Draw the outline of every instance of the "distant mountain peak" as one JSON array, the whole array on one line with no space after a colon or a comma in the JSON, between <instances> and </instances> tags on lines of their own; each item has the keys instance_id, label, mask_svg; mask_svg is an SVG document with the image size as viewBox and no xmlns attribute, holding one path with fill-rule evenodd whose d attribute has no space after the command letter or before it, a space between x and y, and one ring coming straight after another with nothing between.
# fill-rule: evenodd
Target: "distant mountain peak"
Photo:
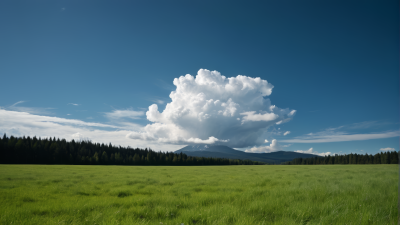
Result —
<instances>
[{"instance_id":1,"label":"distant mountain peak","mask_svg":"<svg viewBox=\"0 0 400 225\"><path fill-rule=\"evenodd\" d=\"M194 145L189 145L174 152L177 153L184 153L189 156L204 157L220 158L239 159L243 160L247 159L255 161L259 161L267 163L277 163L279 164L283 162L290 161L296 158L301 158L320 157L316 155L284 151L280 151L268 153L249 153L242 151L236 150L227 146L222 145L208 144L192 144Z\"/></svg>"},{"instance_id":2,"label":"distant mountain peak","mask_svg":"<svg viewBox=\"0 0 400 225\"><path fill-rule=\"evenodd\" d=\"M186 151L200 151L209 150L209 148L214 146L216 145L204 144L191 144L193 145L189 145L181 149L181 150Z\"/></svg>"}]
</instances>

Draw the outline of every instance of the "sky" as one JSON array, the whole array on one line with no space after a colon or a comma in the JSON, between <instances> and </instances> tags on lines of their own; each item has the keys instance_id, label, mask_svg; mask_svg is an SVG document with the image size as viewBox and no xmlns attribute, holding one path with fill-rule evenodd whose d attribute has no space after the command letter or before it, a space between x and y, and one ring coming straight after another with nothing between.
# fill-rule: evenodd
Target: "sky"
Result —
<instances>
[{"instance_id":1,"label":"sky","mask_svg":"<svg viewBox=\"0 0 400 225\"><path fill-rule=\"evenodd\" d=\"M40 1L6 0L0 2L0 84L0 133L16 136L56 137L143 148L148 147L158 151L174 151L191 144L222 144L247 152L297 151L322 155L335 154L374 154L386 151L399 151L399 1L377 1L160 1L44 0Z\"/></svg>"}]
</instances>

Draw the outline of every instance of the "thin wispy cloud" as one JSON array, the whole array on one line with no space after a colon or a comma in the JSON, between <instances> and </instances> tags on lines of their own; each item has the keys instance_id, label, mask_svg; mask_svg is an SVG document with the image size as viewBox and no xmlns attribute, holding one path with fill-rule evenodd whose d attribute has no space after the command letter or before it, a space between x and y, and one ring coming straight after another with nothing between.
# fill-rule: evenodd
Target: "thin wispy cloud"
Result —
<instances>
[{"instance_id":1,"label":"thin wispy cloud","mask_svg":"<svg viewBox=\"0 0 400 225\"><path fill-rule=\"evenodd\" d=\"M400 136L400 131L387 131L378 133L356 134L350 134L346 132L325 131L323 132L312 133L305 135L296 137L292 139L282 140L280 142L293 143L318 143L333 142L356 141L387 138L398 137Z\"/></svg>"},{"instance_id":2,"label":"thin wispy cloud","mask_svg":"<svg viewBox=\"0 0 400 225\"><path fill-rule=\"evenodd\" d=\"M32 107L28 107L22 106L20 105L24 103L27 101L18 101L12 105L4 108L0 107L0 109L4 109L14 111L22 112L26 112L38 115L50 115L54 113L49 110L51 110L55 108L50 108Z\"/></svg>"},{"instance_id":3,"label":"thin wispy cloud","mask_svg":"<svg viewBox=\"0 0 400 225\"><path fill-rule=\"evenodd\" d=\"M150 101L155 103L161 105L165 104L168 100L169 99L165 99L157 97L158 98L149 98ZM145 110L147 110L146 108Z\"/></svg>"},{"instance_id":4,"label":"thin wispy cloud","mask_svg":"<svg viewBox=\"0 0 400 225\"><path fill-rule=\"evenodd\" d=\"M79 105L81 104L73 103L68 103L68 105L80 106Z\"/></svg>"},{"instance_id":5,"label":"thin wispy cloud","mask_svg":"<svg viewBox=\"0 0 400 225\"><path fill-rule=\"evenodd\" d=\"M289 122L292 118L286 118L286 119L278 121L277 123L276 121L276 125L279 125L283 123ZM293 116L296 111L297 110L292 110L289 115L292 116Z\"/></svg>"},{"instance_id":6,"label":"thin wispy cloud","mask_svg":"<svg viewBox=\"0 0 400 225\"><path fill-rule=\"evenodd\" d=\"M124 110L114 110L111 112L109 112L105 113L105 116L110 119L116 120L129 118L130 119L142 119L140 118L144 115L144 111L135 111L131 109L128 109Z\"/></svg>"},{"instance_id":7,"label":"thin wispy cloud","mask_svg":"<svg viewBox=\"0 0 400 225\"><path fill-rule=\"evenodd\" d=\"M325 131L346 130L360 130L364 129L373 128L382 127L389 124L394 124L392 123L385 122L379 121L365 121L363 122L354 123L346 125L342 125L338 127L333 127L325 129Z\"/></svg>"},{"instance_id":8,"label":"thin wispy cloud","mask_svg":"<svg viewBox=\"0 0 400 225\"><path fill-rule=\"evenodd\" d=\"M10 125L19 121L20 124L26 124L33 123L31 124L40 123L53 123L67 125L71 125L87 127L93 127L114 128L119 128L118 126L108 125L109 124L95 123L85 122L80 120L72 119L68 119L57 117L47 116L35 115L28 112L17 112L1 109L0 110L0 121L3 126Z\"/></svg>"},{"instance_id":9,"label":"thin wispy cloud","mask_svg":"<svg viewBox=\"0 0 400 225\"><path fill-rule=\"evenodd\" d=\"M283 135L285 136L291 133L290 131L286 131L286 133L285 131Z\"/></svg>"},{"instance_id":10,"label":"thin wispy cloud","mask_svg":"<svg viewBox=\"0 0 400 225\"><path fill-rule=\"evenodd\" d=\"M380 151L395 151L395 149L393 148L388 147L386 148L380 148Z\"/></svg>"},{"instance_id":11,"label":"thin wispy cloud","mask_svg":"<svg viewBox=\"0 0 400 225\"><path fill-rule=\"evenodd\" d=\"M360 129L377 128L382 127L386 125L393 124L393 123L378 121L366 121L364 122L354 123L344 127L348 129Z\"/></svg>"},{"instance_id":12,"label":"thin wispy cloud","mask_svg":"<svg viewBox=\"0 0 400 225\"><path fill-rule=\"evenodd\" d=\"M322 156L332 155L332 153L330 152L326 152L320 153L318 152L313 150L313 148L311 148L307 150L296 150L295 152L307 154L312 154Z\"/></svg>"},{"instance_id":13,"label":"thin wispy cloud","mask_svg":"<svg viewBox=\"0 0 400 225\"><path fill-rule=\"evenodd\" d=\"M112 143L117 145L128 146L143 148L150 147L157 150L169 151L176 150L177 146L166 144L160 145L156 143L149 143L145 141L126 138L126 135L136 130L140 129L140 125L130 123L129 129L128 126L111 125L109 124L86 122L81 120L60 118L59 117L35 115L27 112L20 112L2 109L0 109L0 133L3 134L18 136L28 136L65 138L66 140L86 138L99 143Z\"/></svg>"},{"instance_id":14,"label":"thin wispy cloud","mask_svg":"<svg viewBox=\"0 0 400 225\"><path fill-rule=\"evenodd\" d=\"M17 106L16 105L24 103L26 101L19 101L10 106L10 108L13 107Z\"/></svg>"}]
</instances>

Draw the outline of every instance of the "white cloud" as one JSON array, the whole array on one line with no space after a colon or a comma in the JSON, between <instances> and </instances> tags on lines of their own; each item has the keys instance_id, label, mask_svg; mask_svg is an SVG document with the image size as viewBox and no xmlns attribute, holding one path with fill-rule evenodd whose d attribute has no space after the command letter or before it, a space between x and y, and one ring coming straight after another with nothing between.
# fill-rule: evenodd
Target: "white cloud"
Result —
<instances>
[{"instance_id":1,"label":"white cloud","mask_svg":"<svg viewBox=\"0 0 400 225\"><path fill-rule=\"evenodd\" d=\"M77 139L89 139L94 142L103 143L111 143L114 145L129 146L143 148L151 148L155 150L174 151L184 146L170 145L166 143L162 144L148 142L140 140L134 140L124 137L129 133L140 127L134 124L130 124L128 130L127 126L120 126L98 123L91 123L79 120L71 119L67 119L56 117L35 115L27 112L19 112L1 109L0 110L0 134L6 133L9 136L28 136L65 138L66 140Z\"/></svg>"},{"instance_id":2,"label":"white cloud","mask_svg":"<svg viewBox=\"0 0 400 225\"><path fill-rule=\"evenodd\" d=\"M189 138L188 141L189 143L202 144L212 144L218 142L228 142L228 140L219 140L216 138L212 136L207 140L202 140L198 138Z\"/></svg>"},{"instance_id":3,"label":"white cloud","mask_svg":"<svg viewBox=\"0 0 400 225\"><path fill-rule=\"evenodd\" d=\"M286 133L285 131L283 135L285 136L291 133L290 131L286 131Z\"/></svg>"},{"instance_id":4,"label":"white cloud","mask_svg":"<svg viewBox=\"0 0 400 225\"><path fill-rule=\"evenodd\" d=\"M12 105L4 108L0 107L0 109L4 109L13 111L24 112L28 112L33 114L50 115L53 113L50 111L49 110L53 109L51 108L46 108L34 107L30 107L18 106L21 104L26 102L24 101L18 101Z\"/></svg>"},{"instance_id":5,"label":"white cloud","mask_svg":"<svg viewBox=\"0 0 400 225\"><path fill-rule=\"evenodd\" d=\"M286 118L286 119L278 121L278 122L275 123L278 125L279 125L286 122L290 121L292 118ZM295 114L292 114L288 113L288 116L292 116Z\"/></svg>"},{"instance_id":6,"label":"white cloud","mask_svg":"<svg viewBox=\"0 0 400 225\"><path fill-rule=\"evenodd\" d=\"M71 103L67 103L70 105L79 106L81 104Z\"/></svg>"},{"instance_id":7,"label":"white cloud","mask_svg":"<svg viewBox=\"0 0 400 225\"><path fill-rule=\"evenodd\" d=\"M312 148L309 149L304 151L302 150L300 150L294 151L300 153L312 154L316 155L323 156L331 155L332 153L330 152L320 153L316 151L312 150L314 149Z\"/></svg>"},{"instance_id":8,"label":"white cloud","mask_svg":"<svg viewBox=\"0 0 400 225\"><path fill-rule=\"evenodd\" d=\"M67 119L56 117L44 116L34 115L30 113L26 112L18 112L0 109L0 124L4 127L8 127L13 125L18 122L21 125L25 124L29 127L29 124L37 124L44 123L61 124L79 126L91 127L114 128L119 128L119 127L111 125L99 123L92 123L74 119Z\"/></svg>"},{"instance_id":9,"label":"white cloud","mask_svg":"<svg viewBox=\"0 0 400 225\"><path fill-rule=\"evenodd\" d=\"M394 124L389 122L375 121L365 121L363 122L355 123L345 126L341 126L346 128L355 130L358 129L365 129L375 127L373 128L383 127L387 125L391 125Z\"/></svg>"},{"instance_id":10,"label":"white cloud","mask_svg":"<svg viewBox=\"0 0 400 225\"><path fill-rule=\"evenodd\" d=\"M363 121L365 122L354 123L348 126L348 128L353 129L364 129L375 126L379 125L380 124L376 121Z\"/></svg>"},{"instance_id":11,"label":"white cloud","mask_svg":"<svg viewBox=\"0 0 400 225\"><path fill-rule=\"evenodd\" d=\"M312 133L294 138L295 139L281 140L281 142L294 143L319 143L332 142L355 141L363 140L378 139L396 137L400 136L400 131L388 131L379 133L361 134L349 134L345 132L340 132L328 130L322 132Z\"/></svg>"},{"instance_id":12,"label":"white cloud","mask_svg":"<svg viewBox=\"0 0 400 225\"><path fill-rule=\"evenodd\" d=\"M195 77L189 74L174 79L175 90L170 93L171 102L167 104L164 110L160 112L156 104L151 105L146 113L147 119L153 123L146 126L139 132L133 132L127 135L131 139L151 140L162 143L187 144L192 143L194 139L198 142L217 143L222 142L226 145L237 148L260 145L264 142L263 136L267 128L280 121L285 122L289 121L294 114L295 110L281 109L272 105L269 99L265 97L272 93L273 86L265 80L240 75L228 78L222 75L217 71L211 71L202 68Z\"/></svg>"},{"instance_id":13,"label":"white cloud","mask_svg":"<svg viewBox=\"0 0 400 225\"><path fill-rule=\"evenodd\" d=\"M144 112L142 111L136 111L129 109L125 110L115 110L112 112L105 113L106 117L107 117L110 119L120 119L125 118L136 119L140 119L140 117L144 115Z\"/></svg>"},{"instance_id":14,"label":"white cloud","mask_svg":"<svg viewBox=\"0 0 400 225\"><path fill-rule=\"evenodd\" d=\"M269 142L266 138L264 142L267 143Z\"/></svg>"},{"instance_id":15,"label":"white cloud","mask_svg":"<svg viewBox=\"0 0 400 225\"><path fill-rule=\"evenodd\" d=\"M395 149L393 148L388 147L386 148L380 148L380 151L395 151Z\"/></svg>"},{"instance_id":16,"label":"white cloud","mask_svg":"<svg viewBox=\"0 0 400 225\"><path fill-rule=\"evenodd\" d=\"M19 101L10 106L11 107L15 107L16 105L24 103L26 101Z\"/></svg>"},{"instance_id":17,"label":"white cloud","mask_svg":"<svg viewBox=\"0 0 400 225\"><path fill-rule=\"evenodd\" d=\"M249 149L246 149L245 152L254 153L267 153L282 150L282 148L278 143L276 139L273 139L270 145L269 146L265 146L253 147Z\"/></svg>"},{"instance_id":18,"label":"white cloud","mask_svg":"<svg viewBox=\"0 0 400 225\"><path fill-rule=\"evenodd\" d=\"M355 129L356 130L364 130L368 128L375 127L382 127L392 123L373 121L367 121L363 122L355 123L352 124L339 126L339 127L328 128L323 131L308 134L296 137L292 139L282 140L279 142L298 143L318 143L333 142L354 141L363 140L378 139L396 137L400 137L400 130L396 130L386 131L371 133L356 133Z\"/></svg>"},{"instance_id":19,"label":"white cloud","mask_svg":"<svg viewBox=\"0 0 400 225\"><path fill-rule=\"evenodd\" d=\"M84 138L84 137L81 133L77 132L77 133L71 135L72 138L76 140L80 140Z\"/></svg>"},{"instance_id":20,"label":"white cloud","mask_svg":"<svg viewBox=\"0 0 400 225\"><path fill-rule=\"evenodd\" d=\"M244 115L242 122L243 123L246 121L271 121L276 120L279 116L273 113L267 113L263 114L259 113L260 114L255 114L255 111L250 111L252 112L248 112L240 113L240 115Z\"/></svg>"}]
</instances>

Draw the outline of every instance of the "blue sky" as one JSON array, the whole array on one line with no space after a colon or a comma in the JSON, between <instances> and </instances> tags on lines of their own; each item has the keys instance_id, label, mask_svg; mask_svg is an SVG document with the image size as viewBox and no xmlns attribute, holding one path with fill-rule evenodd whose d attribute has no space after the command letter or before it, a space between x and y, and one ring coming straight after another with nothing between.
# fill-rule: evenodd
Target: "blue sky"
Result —
<instances>
[{"instance_id":1,"label":"blue sky","mask_svg":"<svg viewBox=\"0 0 400 225\"><path fill-rule=\"evenodd\" d=\"M385 150L399 150L399 1L197 1L0 1L0 62L1 87L0 92L0 132L10 135L55 136L68 139L87 138L95 141L135 147L150 147L156 150L171 151L192 143L217 143L252 152L289 151L306 151L318 154L376 153ZM207 79L227 78L220 85L226 84L229 78L243 84L254 84L254 93L237 91L220 93L199 84L183 91L172 101L170 93L178 92L173 80L190 73L195 80L198 73ZM227 104L230 97L235 112L223 115L212 108L209 114L213 122L198 119L202 109L187 107L187 111L198 113L196 118L179 116L199 93L204 93L205 100L219 100ZM255 94L268 87L261 80L273 86L271 94ZM287 111L270 111L270 104ZM252 99L263 101L262 105L253 105ZM239 74L250 78L246 81L238 79ZM240 122L232 128L235 117ZM157 103L157 110L148 108ZM168 102L171 106L164 113ZM186 79L181 85L192 80Z\"/></svg>"}]
</instances>

